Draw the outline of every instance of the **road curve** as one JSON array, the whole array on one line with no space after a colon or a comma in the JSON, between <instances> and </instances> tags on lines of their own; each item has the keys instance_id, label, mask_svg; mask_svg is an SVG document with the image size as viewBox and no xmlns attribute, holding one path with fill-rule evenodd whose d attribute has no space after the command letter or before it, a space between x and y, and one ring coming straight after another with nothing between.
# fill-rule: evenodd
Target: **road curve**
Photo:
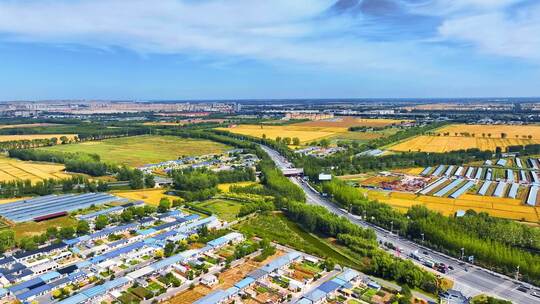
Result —
<instances>
[{"instance_id":1,"label":"road curve","mask_svg":"<svg viewBox=\"0 0 540 304\"><path fill-rule=\"evenodd\" d=\"M454 268L445 274L437 273L454 281L454 288L469 296L473 296L481 293L490 295L509 300L515 303L531 304L536 303L540 304L540 298L535 297L530 293L535 291L540 293L540 289L523 282L517 281L511 278L474 265L468 264L446 255L422 246L407 239L401 238L393 234L388 231L364 221L358 216L350 214L344 210L339 208L333 203L321 195L300 178L290 177L291 181L301 187L306 195L307 203L317 205L323 206L333 213L337 215L345 217L357 225L374 230L379 241L392 243L397 247L402 249L401 253L397 252L393 252L393 254L402 258L411 260L417 264L424 266L416 260L410 257L411 252L416 252L438 263L443 263ZM266 146L260 145L280 169L291 168L291 163L276 151ZM523 292L516 289L521 286L524 286L530 290Z\"/></svg>"}]
</instances>

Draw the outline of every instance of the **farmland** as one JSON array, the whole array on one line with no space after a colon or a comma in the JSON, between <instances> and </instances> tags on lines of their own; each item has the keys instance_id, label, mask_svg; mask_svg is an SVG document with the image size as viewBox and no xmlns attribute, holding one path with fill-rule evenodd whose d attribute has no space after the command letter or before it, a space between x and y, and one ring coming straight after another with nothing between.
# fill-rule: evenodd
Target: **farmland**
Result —
<instances>
[{"instance_id":1,"label":"farmland","mask_svg":"<svg viewBox=\"0 0 540 304\"><path fill-rule=\"evenodd\" d=\"M53 219L45 221L39 222L27 221L29 222L18 223L14 225L13 229L15 233L15 238L17 241L21 239L26 237L30 237L41 234L45 231L50 227L55 227L59 228L64 227L72 227L76 226L77 220L70 216L64 216L62 217Z\"/></svg>"},{"instance_id":2,"label":"farmland","mask_svg":"<svg viewBox=\"0 0 540 304\"><path fill-rule=\"evenodd\" d=\"M256 125L238 125L240 126L225 128L217 128L220 130L228 131L234 133L262 138L263 135L270 139L274 139L278 137L284 138L287 137L292 138L297 137L303 143L328 138L339 133L346 133L348 128L338 127L316 127L293 125L278 126Z\"/></svg>"},{"instance_id":3,"label":"farmland","mask_svg":"<svg viewBox=\"0 0 540 304\"><path fill-rule=\"evenodd\" d=\"M150 205L158 206L161 199L164 198L169 198L172 202L172 200L179 199L179 197L172 196L164 194L164 190L160 189L148 189L144 190L122 191L114 191L113 194L117 196L134 200L140 200Z\"/></svg>"},{"instance_id":4,"label":"farmland","mask_svg":"<svg viewBox=\"0 0 540 304\"><path fill-rule=\"evenodd\" d=\"M75 134L26 134L22 135L0 135L0 142L12 141L21 140L45 139L55 138L59 139L60 137L65 136L71 140L76 136L78 135Z\"/></svg>"},{"instance_id":5,"label":"farmland","mask_svg":"<svg viewBox=\"0 0 540 304\"><path fill-rule=\"evenodd\" d=\"M60 124L46 123L29 123L27 124L18 124L4 125L0 125L0 129L21 128L25 128L40 127L57 126Z\"/></svg>"},{"instance_id":6,"label":"farmland","mask_svg":"<svg viewBox=\"0 0 540 304\"><path fill-rule=\"evenodd\" d=\"M230 187L233 186L239 186L241 187L250 186L258 183L250 181L249 181L245 182L229 183L223 183L218 185L218 189L223 192L230 192Z\"/></svg>"},{"instance_id":7,"label":"farmland","mask_svg":"<svg viewBox=\"0 0 540 304\"><path fill-rule=\"evenodd\" d=\"M388 149L392 151L407 152L446 152L463 149L475 148L494 151L498 147L504 148L514 145L525 145L529 144L540 143L540 126L536 125L519 126L503 125L473 125L453 124L434 131L432 135L421 135L404 141L391 146Z\"/></svg>"},{"instance_id":8,"label":"farmland","mask_svg":"<svg viewBox=\"0 0 540 304\"><path fill-rule=\"evenodd\" d=\"M386 127L392 125L397 125L401 124L405 122L410 122L410 120L383 119L366 119L354 117L347 116L345 117L336 117L331 119L312 121L304 122L293 125L296 126L321 127L329 128L328 127L340 128L359 127Z\"/></svg>"},{"instance_id":9,"label":"farmland","mask_svg":"<svg viewBox=\"0 0 540 304\"><path fill-rule=\"evenodd\" d=\"M519 221L523 220L529 222L540 222L539 214L540 208L536 207L523 206L520 199L516 199L492 197L487 197L470 194L465 194L457 199L419 195L413 193L387 192L371 190L364 190L370 199L375 199L388 204L397 209L404 212L413 205L424 205L430 209L441 213L445 215L454 215L456 211L472 209L478 212L485 212L495 217L506 218Z\"/></svg>"},{"instance_id":10,"label":"farmland","mask_svg":"<svg viewBox=\"0 0 540 304\"><path fill-rule=\"evenodd\" d=\"M64 165L35 162L22 161L14 159L7 158L3 156L0 156L0 181L2 182L16 180L24 180L29 179L33 182L45 179L56 179L69 178L70 176L63 172L64 168Z\"/></svg>"},{"instance_id":11,"label":"farmland","mask_svg":"<svg viewBox=\"0 0 540 304\"><path fill-rule=\"evenodd\" d=\"M103 161L124 164L130 166L136 167L152 163L156 163L167 160L173 160L177 159L181 156L190 156L217 153L221 153L231 148L222 144L206 140L186 139L173 136L162 136L144 135L139 136L116 138L99 141L95 141L64 145L58 145L41 149L53 151L94 153L99 155Z\"/></svg>"},{"instance_id":12,"label":"farmland","mask_svg":"<svg viewBox=\"0 0 540 304\"><path fill-rule=\"evenodd\" d=\"M217 215L221 219L230 222L234 221L236 219L242 205L237 202L229 200L217 199L214 199L197 204L197 206L204 208Z\"/></svg>"},{"instance_id":13,"label":"farmland","mask_svg":"<svg viewBox=\"0 0 540 304\"><path fill-rule=\"evenodd\" d=\"M348 127L337 124L334 126L329 122L328 126L323 126L326 122L316 121L289 125L242 125L226 128L217 128L220 130L230 131L229 132L261 138L265 136L270 139L274 139L278 137L284 138L287 137L292 138L297 137L303 145L304 144L323 139L353 141L366 142L370 140L390 135L397 132L397 128L391 128L379 131L359 132L354 132L348 131ZM320 125L310 125L310 123L317 123Z\"/></svg>"}]
</instances>

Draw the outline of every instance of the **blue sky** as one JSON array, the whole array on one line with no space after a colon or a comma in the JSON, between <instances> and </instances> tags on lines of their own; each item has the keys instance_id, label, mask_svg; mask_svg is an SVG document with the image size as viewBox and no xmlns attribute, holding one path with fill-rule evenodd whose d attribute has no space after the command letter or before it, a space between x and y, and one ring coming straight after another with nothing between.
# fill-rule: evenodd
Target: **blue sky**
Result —
<instances>
[{"instance_id":1,"label":"blue sky","mask_svg":"<svg viewBox=\"0 0 540 304\"><path fill-rule=\"evenodd\" d=\"M152 0L0 0L0 100L73 98L124 99L201 99L280 98L382 97L443 97L540 96L540 1L534 0Z\"/></svg>"}]
</instances>

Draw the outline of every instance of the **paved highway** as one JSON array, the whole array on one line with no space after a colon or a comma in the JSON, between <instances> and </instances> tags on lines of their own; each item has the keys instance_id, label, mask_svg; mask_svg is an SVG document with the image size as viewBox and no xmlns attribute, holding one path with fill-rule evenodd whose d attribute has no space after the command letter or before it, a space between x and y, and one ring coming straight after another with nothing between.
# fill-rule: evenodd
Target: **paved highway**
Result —
<instances>
[{"instance_id":1,"label":"paved highway","mask_svg":"<svg viewBox=\"0 0 540 304\"><path fill-rule=\"evenodd\" d=\"M358 225L368 228L372 228L376 233L378 240L382 242L391 242L397 247L402 249L402 253L396 252L392 252L397 256L411 260L417 264L422 265L420 262L410 257L411 253L416 252L423 257L428 258L438 263L443 263L454 268L445 274L437 273L454 281L454 289L459 290L467 296L473 296L482 293L509 300L515 303L521 303L525 304L534 303L540 303L540 298L533 296L532 292L537 291L540 295L540 289L534 287L528 284L520 282L508 277L458 260L443 254L424 247L407 239L401 238L379 227L373 225L362 220L359 216L353 215L339 208L334 204L318 193L300 178L290 177L291 181L300 186L304 191L306 195L306 199L309 204L314 204L323 206L333 213L347 218L352 222ZM288 168L292 167L290 163L276 151L265 146L261 146L269 155L280 169ZM523 285L525 289L521 288Z\"/></svg>"}]
</instances>

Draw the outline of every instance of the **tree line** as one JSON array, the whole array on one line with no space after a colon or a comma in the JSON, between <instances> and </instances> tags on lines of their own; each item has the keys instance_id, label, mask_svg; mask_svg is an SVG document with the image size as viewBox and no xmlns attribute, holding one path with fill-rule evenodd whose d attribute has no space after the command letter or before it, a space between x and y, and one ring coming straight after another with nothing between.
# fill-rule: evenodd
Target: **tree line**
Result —
<instances>
[{"instance_id":1,"label":"tree line","mask_svg":"<svg viewBox=\"0 0 540 304\"><path fill-rule=\"evenodd\" d=\"M41 196L59 192L67 193L74 192L104 192L109 190L108 185L102 181L93 181L81 176L75 176L65 179L47 179L33 183L28 179L24 180L0 181L0 197L5 198L32 196L36 195Z\"/></svg>"}]
</instances>

